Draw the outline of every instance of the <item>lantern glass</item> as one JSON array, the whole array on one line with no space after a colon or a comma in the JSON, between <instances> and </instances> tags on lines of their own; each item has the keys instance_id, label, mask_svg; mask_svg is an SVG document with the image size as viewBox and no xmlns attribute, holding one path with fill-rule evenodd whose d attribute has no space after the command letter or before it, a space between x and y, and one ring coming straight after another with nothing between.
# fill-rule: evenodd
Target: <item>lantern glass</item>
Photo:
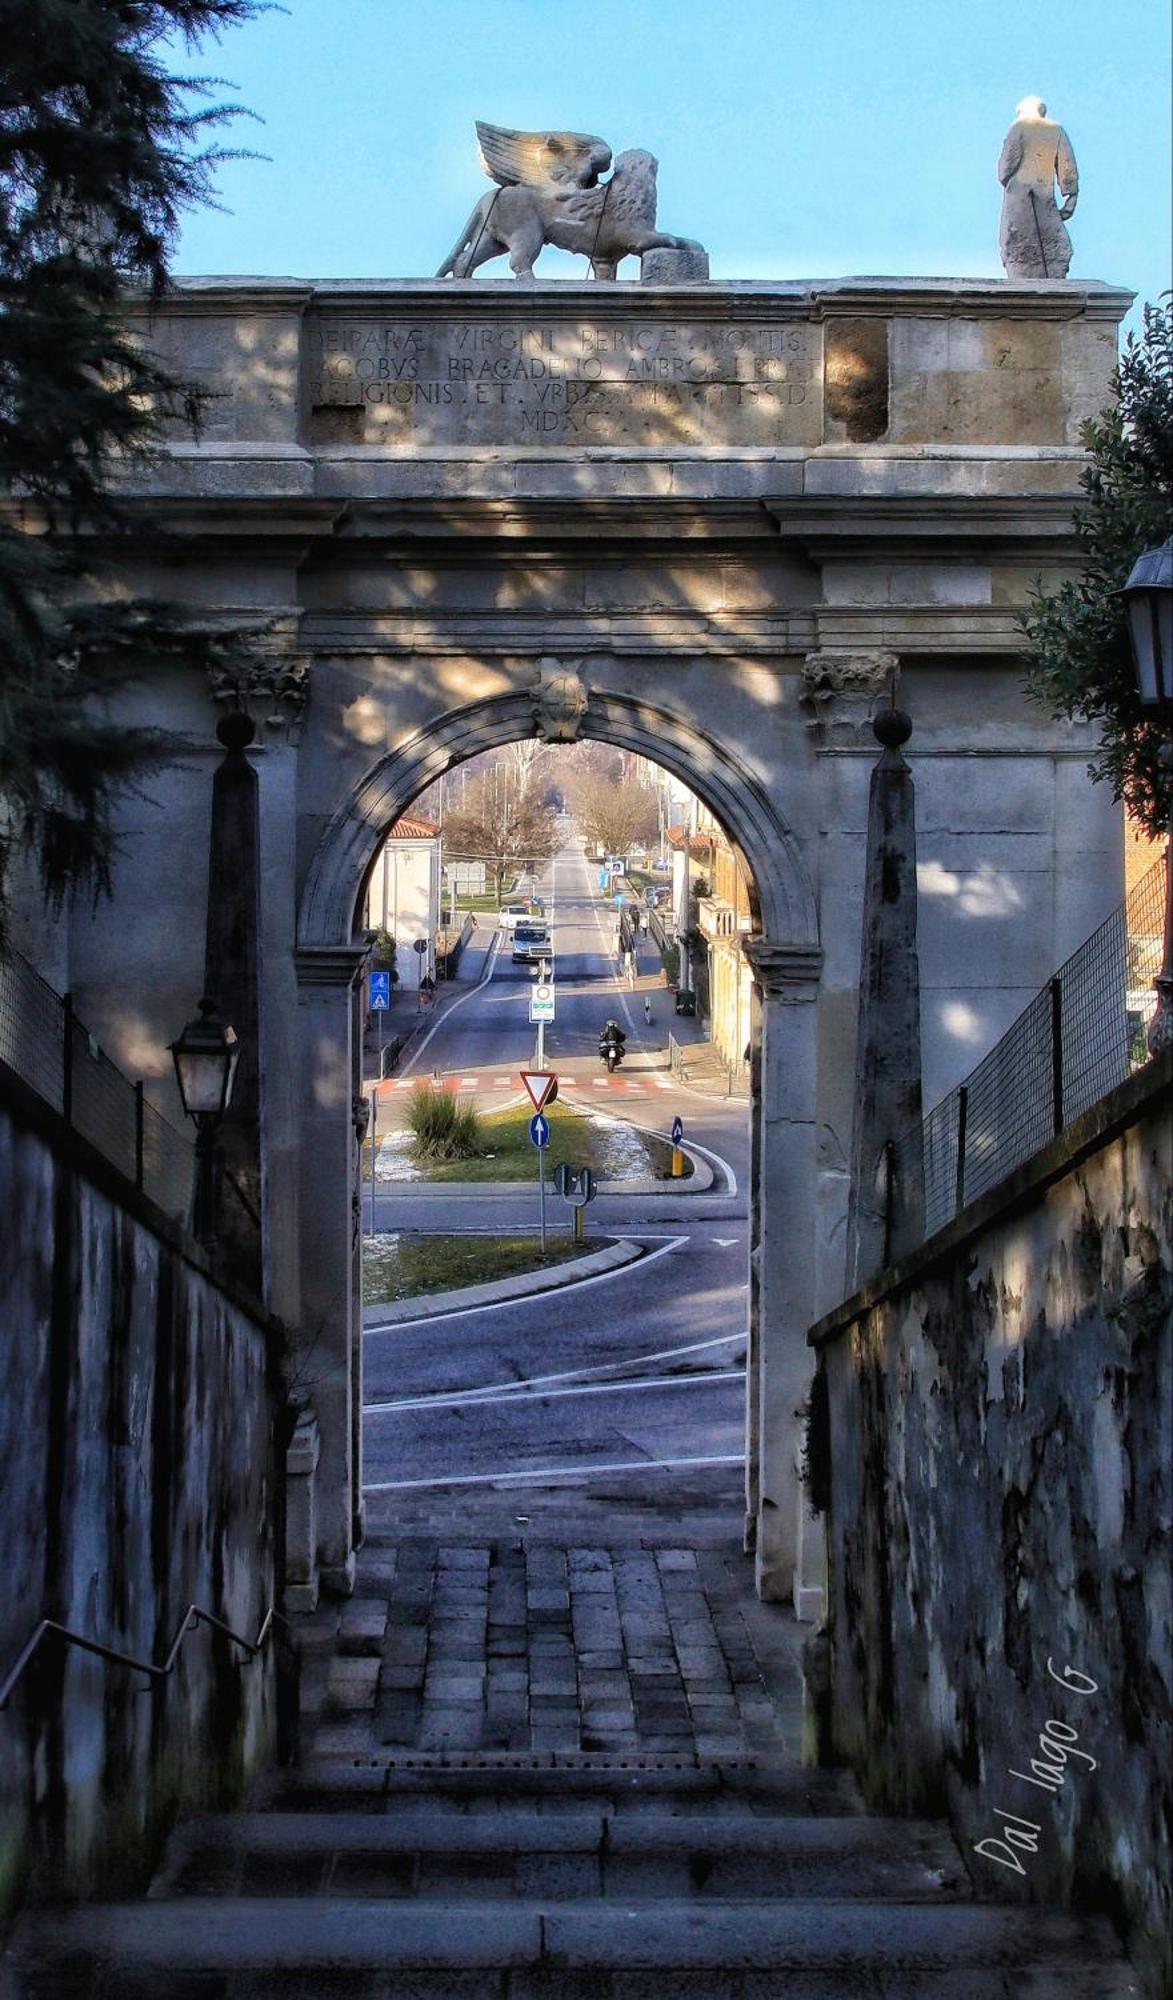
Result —
<instances>
[{"instance_id":1,"label":"lantern glass","mask_svg":"<svg viewBox=\"0 0 1173 2000\"><path fill-rule=\"evenodd\" d=\"M171 1047L178 1086L185 1113L198 1120L221 1118L229 1106L239 1055L239 1043L233 1029L220 1021L213 1001L205 999L200 1002L200 1015L188 1023Z\"/></svg>"},{"instance_id":2,"label":"lantern glass","mask_svg":"<svg viewBox=\"0 0 1173 2000\"><path fill-rule=\"evenodd\" d=\"M1173 537L1161 547L1145 551L1135 564L1124 589L1129 631L1141 704L1146 708L1173 710Z\"/></svg>"}]
</instances>

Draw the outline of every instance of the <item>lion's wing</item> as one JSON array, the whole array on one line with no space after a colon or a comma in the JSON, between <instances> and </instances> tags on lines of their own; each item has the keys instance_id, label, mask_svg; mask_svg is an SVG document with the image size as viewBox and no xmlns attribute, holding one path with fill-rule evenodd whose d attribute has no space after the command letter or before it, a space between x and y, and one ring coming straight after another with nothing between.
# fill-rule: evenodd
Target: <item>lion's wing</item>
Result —
<instances>
[{"instance_id":1,"label":"lion's wing","mask_svg":"<svg viewBox=\"0 0 1173 2000\"><path fill-rule=\"evenodd\" d=\"M523 132L476 121L482 161L487 173L502 186L523 185L554 189L577 186L592 186L611 163L611 148L596 136L570 132Z\"/></svg>"}]
</instances>

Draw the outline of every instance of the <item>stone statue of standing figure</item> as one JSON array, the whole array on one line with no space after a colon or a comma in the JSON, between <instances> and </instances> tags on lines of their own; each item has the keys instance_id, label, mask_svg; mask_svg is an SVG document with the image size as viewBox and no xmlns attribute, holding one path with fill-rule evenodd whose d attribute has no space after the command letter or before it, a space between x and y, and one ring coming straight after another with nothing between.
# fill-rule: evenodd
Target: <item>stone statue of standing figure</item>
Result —
<instances>
[{"instance_id":1,"label":"stone statue of standing figure","mask_svg":"<svg viewBox=\"0 0 1173 2000\"><path fill-rule=\"evenodd\" d=\"M999 239L1000 254L1008 278L1066 278L1073 251L1065 223L1075 210L1079 186L1076 158L1065 130L1046 116L1046 104L1038 97L1026 97L1017 107L1015 121L1006 135L998 165L998 176L1004 190ZM1056 181L1064 199L1061 207L1055 201Z\"/></svg>"}]
</instances>

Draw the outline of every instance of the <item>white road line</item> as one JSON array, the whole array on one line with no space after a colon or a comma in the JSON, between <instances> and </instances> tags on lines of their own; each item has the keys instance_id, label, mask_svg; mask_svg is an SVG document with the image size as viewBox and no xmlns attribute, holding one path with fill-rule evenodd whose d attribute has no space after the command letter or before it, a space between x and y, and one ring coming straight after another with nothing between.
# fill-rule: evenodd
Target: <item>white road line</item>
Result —
<instances>
[{"instance_id":1,"label":"white road line","mask_svg":"<svg viewBox=\"0 0 1173 2000\"><path fill-rule=\"evenodd\" d=\"M671 1252L689 1240L685 1235L666 1241L662 1247L629 1264L576 1280L572 1287L556 1287L540 1292L494 1301L478 1306L471 1306L420 1316L411 1320L363 1327L364 1338L377 1334L399 1334L411 1332L423 1325L433 1325L440 1321L471 1314L507 1309L514 1311L534 1303L549 1304L552 1291L573 1290L575 1294L588 1287L615 1280L636 1271L644 1271L651 1262ZM503 1198L514 1199L512 1192Z\"/></svg>"},{"instance_id":2,"label":"white road line","mask_svg":"<svg viewBox=\"0 0 1173 2000\"><path fill-rule=\"evenodd\" d=\"M737 1178L732 1167L723 1157L690 1136L686 1135L685 1143L686 1147L700 1153L719 1168L726 1178L726 1195L736 1196L738 1192Z\"/></svg>"},{"instance_id":3,"label":"white road line","mask_svg":"<svg viewBox=\"0 0 1173 2000\"><path fill-rule=\"evenodd\" d=\"M578 1382L602 1375L615 1376L618 1371L662 1361L674 1361L686 1356L748 1340L748 1332L742 1331L680 1346L573 1370L529 1378L520 1378L510 1383L487 1384L456 1392L463 1401L496 1400L523 1392L539 1391L547 1385ZM364 1406L364 1413L427 1405L431 1398L425 1396L406 1401L368 1404Z\"/></svg>"},{"instance_id":4,"label":"white road line","mask_svg":"<svg viewBox=\"0 0 1173 2000\"><path fill-rule=\"evenodd\" d=\"M731 1369L678 1377L672 1376L646 1378L600 1383L586 1383L562 1387L523 1389L521 1385L491 1393L482 1390L436 1394L393 1402L365 1404L364 1416L391 1414L409 1411L478 1407L500 1403L515 1404L569 1398L654 1390L702 1387L733 1381L744 1383L744 1369Z\"/></svg>"},{"instance_id":5,"label":"white road line","mask_svg":"<svg viewBox=\"0 0 1173 2000\"><path fill-rule=\"evenodd\" d=\"M455 1011L479 994L491 980L494 974L502 940L502 933L497 931L489 948L482 977L475 986L452 1002L432 1025L404 1064L402 1077L411 1072L431 1040L441 1027L445 1025ZM397 1087L403 1087L401 1078Z\"/></svg>"},{"instance_id":6,"label":"white road line","mask_svg":"<svg viewBox=\"0 0 1173 2000\"><path fill-rule=\"evenodd\" d=\"M364 1485L364 1493L375 1494L460 1486L509 1485L538 1483L564 1479L583 1483L597 1477L633 1472L662 1471L695 1468L739 1467L745 1464L744 1453L739 1454L644 1460L575 1467L557 1466L533 1470L373 1483Z\"/></svg>"}]
</instances>

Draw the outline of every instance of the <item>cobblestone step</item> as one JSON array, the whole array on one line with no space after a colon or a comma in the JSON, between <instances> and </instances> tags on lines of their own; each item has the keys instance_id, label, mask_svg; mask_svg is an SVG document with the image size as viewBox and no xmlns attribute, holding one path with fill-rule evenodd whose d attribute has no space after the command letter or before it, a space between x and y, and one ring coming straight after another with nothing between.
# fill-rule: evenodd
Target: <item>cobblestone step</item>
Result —
<instances>
[{"instance_id":1,"label":"cobblestone step","mask_svg":"<svg viewBox=\"0 0 1173 2000\"><path fill-rule=\"evenodd\" d=\"M855 2000L1075 2000L1121 2000L1137 1991L1104 1921L981 1905L731 1900L715 1905L670 1900L630 1907L599 1900L570 1904L486 1901L464 1920L447 1905L377 1899L223 1899L106 1905L26 1921L10 1962L18 2000L330 2000L565 2000L773 2000L781 1995Z\"/></svg>"},{"instance_id":2,"label":"cobblestone step","mask_svg":"<svg viewBox=\"0 0 1173 2000\"><path fill-rule=\"evenodd\" d=\"M494 1812L456 1814L403 1802L388 1815L299 1812L202 1816L185 1823L174 1836L151 1895L254 1896L282 1894L444 1897L451 1901L497 1896L572 1898L602 1895L628 1899L706 1897L881 1897L909 1901L966 1898L970 1892L956 1849L939 1827L922 1823L863 1818L771 1818L748 1811L675 1813L651 1806L635 1814L594 1804L553 1812L503 1806Z\"/></svg>"}]
</instances>

